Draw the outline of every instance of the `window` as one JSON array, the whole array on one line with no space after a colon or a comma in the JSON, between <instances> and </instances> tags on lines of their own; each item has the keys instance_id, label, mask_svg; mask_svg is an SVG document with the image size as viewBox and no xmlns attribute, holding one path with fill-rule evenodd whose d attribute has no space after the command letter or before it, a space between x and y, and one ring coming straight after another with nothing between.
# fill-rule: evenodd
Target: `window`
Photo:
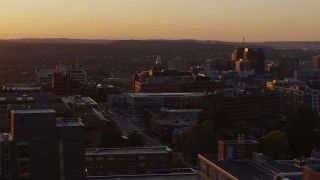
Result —
<instances>
[{"instance_id":1,"label":"window","mask_svg":"<svg viewBox=\"0 0 320 180\"><path fill-rule=\"evenodd\" d=\"M113 156L109 156L108 155L107 160L114 160L114 157Z\"/></svg>"},{"instance_id":2,"label":"window","mask_svg":"<svg viewBox=\"0 0 320 180\"><path fill-rule=\"evenodd\" d=\"M117 157L117 160L124 160L124 157L120 156L121 157Z\"/></svg>"},{"instance_id":3,"label":"window","mask_svg":"<svg viewBox=\"0 0 320 180\"><path fill-rule=\"evenodd\" d=\"M20 125L21 124L25 124L26 122L26 118L24 117L20 117L19 120Z\"/></svg>"},{"instance_id":4,"label":"window","mask_svg":"<svg viewBox=\"0 0 320 180\"><path fill-rule=\"evenodd\" d=\"M18 163L18 167L19 177L29 177L30 168L30 164L29 160L19 160Z\"/></svg>"},{"instance_id":5,"label":"window","mask_svg":"<svg viewBox=\"0 0 320 180\"><path fill-rule=\"evenodd\" d=\"M18 142L17 146L18 150L17 156L18 154L18 159L25 158L29 158L30 156L30 146L29 142Z\"/></svg>"},{"instance_id":6,"label":"window","mask_svg":"<svg viewBox=\"0 0 320 180\"><path fill-rule=\"evenodd\" d=\"M139 157L140 161L141 160L145 159L145 156L141 155Z\"/></svg>"},{"instance_id":7,"label":"window","mask_svg":"<svg viewBox=\"0 0 320 180\"><path fill-rule=\"evenodd\" d=\"M151 162L150 165L152 167L156 167L157 165L157 163L155 162Z\"/></svg>"},{"instance_id":8,"label":"window","mask_svg":"<svg viewBox=\"0 0 320 180\"><path fill-rule=\"evenodd\" d=\"M167 166L167 163L165 162L160 162L159 165L162 166Z\"/></svg>"},{"instance_id":9,"label":"window","mask_svg":"<svg viewBox=\"0 0 320 180\"><path fill-rule=\"evenodd\" d=\"M99 156L97 156L96 159L96 161L103 161L103 157Z\"/></svg>"},{"instance_id":10,"label":"window","mask_svg":"<svg viewBox=\"0 0 320 180\"><path fill-rule=\"evenodd\" d=\"M137 165L140 167L144 167L145 165L145 163L143 162L141 162Z\"/></svg>"},{"instance_id":11,"label":"window","mask_svg":"<svg viewBox=\"0 0 320 180\"><path fill-rule=\"evenodd\" d=\"M59 140L59 157L64 157L64 144L62 140Z\"/></svg>"},{"instance_id":12,"label":"window","mask_svg":"<svg viewBox=\"0 0 320 180\"><path fill-rule=\"evenodd\" d=\"M88 161L92 161L92 157L86 157L85 160Z\"/></svg>"},{"instance_id":13,"label":"window","mask_svg":"<svg viewBox=\"0 0 320 180\"><path fill-rule=\"evenodd\" d=\"M103 164L96 164L96 168L103 168Z\"/></svg>"},{"instance_id":14,"label":"window","mask_svg":"<svg viewBox=\"0 0 320 180\"><path fill-rule=\"evenodd\" d=\"M135 157L133 155L129 155L131 156L128 156L128 160L135 160Z\"/></svg>"}]
</instances>

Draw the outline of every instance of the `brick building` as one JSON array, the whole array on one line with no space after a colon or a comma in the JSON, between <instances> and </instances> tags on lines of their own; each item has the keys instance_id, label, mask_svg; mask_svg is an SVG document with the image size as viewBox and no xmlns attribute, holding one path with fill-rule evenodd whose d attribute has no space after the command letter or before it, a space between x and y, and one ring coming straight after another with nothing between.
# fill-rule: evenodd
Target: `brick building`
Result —
<instances>
[{"instance_id":1,"label":"brick building","mask_svg":"<svg viewBox=\"0 0 320 180\"><path fill-rule=\"evenodd\" d=\"M279 110L279 98L277 93L271 92L265 92L253 93L242 90L235 91L233 90L226 90L219 93L214 94L210 94L204 97L202 105L203 112L209 114L213 114L216 112L222 112L229 115L230 118L235 121L241 120L250 121L256 121L271 120L277 117Z\"/></svg>"},{"instance_id":2,"label":"brick building","mask_svg":"<svg viewBox=\"0 0 320 180\"><path fill-rule=\"evenodd\" d=\"M258 152L259 144L257 141L249 140L244 140L238 139L240 140L232 140L218 141L218 159L221 160L228 160L232 159L234 160L248 158L246 159L251 159L253 155L253 152Z\"/></svg>"},{"instance_id":3,"label":"brick building","mask_svg":"<svg viewBox=\"0 0 320 180\"><path fill-rule=\"evenodd\" d=\"M71 78L70 73L62 74L64 73L53 73L52 78L52 82L51 86L52 90L52 93L56 95L70 95L79 94L80 90L80 86L79 82Z\"/></svg>"},{"instance_id":4,"label":"brick building","mask_svg":"<svg viewBox=\"0 0 320 180\"><path fill-rule=\"evenodd\" d=\"M135 148L108 148L90 149L86 149L85 156L86 154L86 167L88 176L99 175L101 176L106 175L122 175L143 174L149 171L172 170L172 151L167 147L137 147Z\"/></svg>"},{"instance_id":5,"label":"brick building","mask_svg":"<svg viewBox=\"0 0 320 180\"><path fill-rule=\"evenodd\" d=\"M261 154L257 153L258 147L258 142L250 140L245 140L240 138L239 140L235 140L219 141L218 156L213 154L204 154L198 155L198 163L197 174L199 180L217 180L226 179L230 180L265 179L302 179L302 169L295 165L294 161L290 161L286 160L282 161L281 160L275 161L269 159Z\"/></svg>"}]
</instances>

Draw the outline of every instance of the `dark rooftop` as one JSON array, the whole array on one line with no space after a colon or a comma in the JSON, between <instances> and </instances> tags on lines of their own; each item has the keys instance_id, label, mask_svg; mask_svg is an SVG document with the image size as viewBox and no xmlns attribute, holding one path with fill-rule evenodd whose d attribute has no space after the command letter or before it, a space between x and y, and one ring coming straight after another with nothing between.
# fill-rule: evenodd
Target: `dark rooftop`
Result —
<instances>
[{"instance_id":1,"label":"dark rooftop","mask_svg":"<svg viewBox=\"0 0 320 180\"><path fill-rule=\"evenodd\" d=\"M234 161L230 160L226 161L219 161L216 154L214 155L201 155L212 162L235 177L239 178L241 180L245 180L252 179L255 177L262 177L266 179L271 179L272 177L270 174L263 171L255 166L249 161Z\"/></svg>"},{"instance_id":2,"label":"dark rooftop","mask_svg":"<svg viewBox=\"0 0 320 180\"><path fill-rule=\"evenodd\" d=\"M266 158L262 161L253 160L249 159L239 160L235 160L219 161L216 154L205 155L201 155L232 175L240 179L248 179L259 178L270 179L278 175L292 179L302 179L302 169L295 165L293 160L284 160L274 161Z\"/></svg>"},{"instance_id":3,"label":"dark rooftop","mask_svg":"<svg viewBox=\"0 0 320 180\"><path fill-rule=\"evenodd\" d=\"M195 170L194 170L190 168L182 168L178 169L172 169L171 171L155 172L149 172L148 174L130 175L121 175L101 176L87 176L86 179L93 179L91 180L98 179L100 180L109 179L129 180L133 179L140 180L196 180L197 178Z\"/></svg>"}]
</instances>

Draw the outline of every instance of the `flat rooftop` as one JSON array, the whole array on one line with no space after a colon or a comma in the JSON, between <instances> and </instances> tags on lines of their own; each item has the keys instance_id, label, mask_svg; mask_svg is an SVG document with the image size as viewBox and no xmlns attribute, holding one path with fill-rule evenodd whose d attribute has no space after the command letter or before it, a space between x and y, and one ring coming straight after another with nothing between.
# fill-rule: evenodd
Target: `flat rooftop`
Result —
<instances>
[{"instance_id":1,"label":"flat rooftop","mask_svg":"<svg viewBox=\"0 0 320 180\"><path fill-rule=\"evenodd\" d=\"M120 154L146 154L163 153L167 153L172 151L171 149L165 146L160 146L156 147L141 147L123 148L89 148L85 150L85 155L103 155Z\"/></svg>"},{"instance_id":2,"label":"flat rooftop","mask_svg":"<svg viewBox=\"0 0 320 180\"><path fill-rule=\"evenodd\" d=\"M197 92L192 92L190 93L128 93L129 96L136 97L160 97L158 96L166 97L170 96L175 97L202 97L206 94Z\"/></svg>"},{"instance_id":3,"label":"flat rooftop","mask_svg":"<svg viewBox=\"0 0 320 180\"><path fill-rule=\"evenodd\" d=\"M183 119L178 120L174 120L160 119L161 120L156 120L156 123L160 125L169 126L180 126L178 127L182 126L184 127L193 125L197 123L199 121L197 120L181 120Z\"/></svg>"},{"instance_id":4,"label":"flat rooftop","mask_svg":"<svg viewBox=\"0 0 320 180\"><path fill-rule=\"evenodd\" d=\"M41 87L39 85L33 84L7 84L2 86L4 86L4 89L2 90L12 90L16 91L14 90L27 91L35 91L33 90L41 91Z\"/></svg>"},{"instance_id":5,"label":"flat rooftop","mask_svg":"<svg viewBox=\"0 0 320 180\"><path fill-rule=\"evenodd\" d=\"M219 161L216 154L206 154L202 156L230 174L240 179L251 179L259 177L266 179L272 179L272 177L279 175L292 179L301 179L302 175L302 169L295 165L293 160L283 160L275 161L267 159L263 162L254 161L249 159L243 160L233 160Z\"/></svg>"},{"instance_id":6,"label":"flat rooftop","mask_svg":"<svg viewBox=\"0 0 320 180\"><path fill-rule=\"evenodd\" d=\"M89 97L73 96L69 96L67 97L61 97L61 99L64 103L69 104L71 103L72 105L79 106L96 106L98 105L93 99Z\"/></svg>"},{"instance_id":7,"label":"flat rooftop","mask_svg":"<svg viewBox=\"0 0 320 180\"><path fill-rule=\"evenodd\" d=\"M222 141L218 141L219 144L240 144L238 143L247 144L258 144L258 142L253 140L224 140Z\"/></svg>"},{"instance_id":8,"label":"flat rooftop","mask_svg":"<svg viewBox=\"0 0 320 180\"><path fill-rule=\"evenodd\" d=\"M33 114L46 113L56 113L56 111L52 109L26 109L24 110L11 110L12 113L19 114L25 114L29 113L31 114L35 113Z\"/></svg>"},{"instance_id":9,"label":"flat rooftop","mask_svg":"<svg viewBox=\"0 0 320 180\"><path fill-rule=\"evenodd\" d=\"M161 111L166 112L170 112L183 113L188 112L193 113L191 112L197 113L202 112L202 109L173 109L161 108Z\"/></svg>"},{"instance_id":10,"label":"flat rooftop","mask_svg":"<svg viewBox=\"0 0 320 180\"><path fill-rule=\"evenodd\" d=\"M125 175L97 176L87 176L86 179L94 180L97 179L101 180L108 179L130 180L134 179L137 180L197 180L196 171L191 168L183 168L179 169L174 169L170 171L157 172L153 172L153 171L147 174L131 175Z\"/></svg>"},{"instance_id":11,"label":"flat rooftop","mask_svg":"<svg viewBox=\"0 0 320 180\"><path fill-rule=\"evenodd\" d=\"M33 97L22 96L18 96L16 97L0 97L0 101L33 101L34 100Z\"/></svg>"},{"instance_id":12,"label":"flat rooftop","mask_svg":"<svg viewBox=\"0 0 320 180\"><path fill-rule=\"evenodd\" d=\"M59 117L61 118L57 118L56 121L58 127L71 126L84 126L84 125L81 121L80 119L76 118L69 118Z\"/></svg>"}]
</instances>

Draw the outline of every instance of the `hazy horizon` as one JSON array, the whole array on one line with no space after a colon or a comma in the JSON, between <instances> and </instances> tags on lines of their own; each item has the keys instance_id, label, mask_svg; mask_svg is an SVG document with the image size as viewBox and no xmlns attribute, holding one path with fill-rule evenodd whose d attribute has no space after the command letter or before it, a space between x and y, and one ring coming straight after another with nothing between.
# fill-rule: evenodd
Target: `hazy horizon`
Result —
<instances>
[{"instance_id":1,"label":"hazy horizon","mask_svg":"<svg viewBox=\"0 0 320 180\"><path fill-rule=\"evenodd\" d=\"M53 38L111 40L148 40L152 39L169 40L185 40L183 39L222 41L229 42L242 42L242 36L246 37L246 42L289 41L320 41L320 24L315 22L318 16L317 9L320 4L319 0L310 0L306 2L298 0L284 0L280 1L272 0L267 1L237 0L220 1L216 0L175 0L171 1L129 0L94 0L90 1L80 0L73 2L58 0L54 1L42 0L29 0L25 1L13 0L3 0L0 7L0 39Z\"/></svg>"},{"instance_id":2,"label":"hazy horizon","mask_svg":"<svg viewBox=\"0 0 320 180\"><path fill-rule=\"evenodd\" d=\"M7 41L17 41L22 40L20 41L27 40L70 40L70 41L74 40L75 41L79 40L79 41L83 40L84 41L201 41L207 41L229 43L243 43L242 38L241 41L229 41L210 39L203 39L205 40L197 39L111 39L99 38L101 39L95 38L97 39L91 38L76 38L60 37L50 38L52 37L46 38L39 38L35 37L29 38L30 37L26 37L24 38L12 38L4 39L6 38L1 39L0 37L0 40ZM320 40L313 41L309 40L287 40L283 41L279 40L272 40L268 41L249 41L251 42L245 41L245 43L266 43L279 42L279 43L283 42L304 43L319 43L320 41Z\"/></svg>"}]
</instances>

